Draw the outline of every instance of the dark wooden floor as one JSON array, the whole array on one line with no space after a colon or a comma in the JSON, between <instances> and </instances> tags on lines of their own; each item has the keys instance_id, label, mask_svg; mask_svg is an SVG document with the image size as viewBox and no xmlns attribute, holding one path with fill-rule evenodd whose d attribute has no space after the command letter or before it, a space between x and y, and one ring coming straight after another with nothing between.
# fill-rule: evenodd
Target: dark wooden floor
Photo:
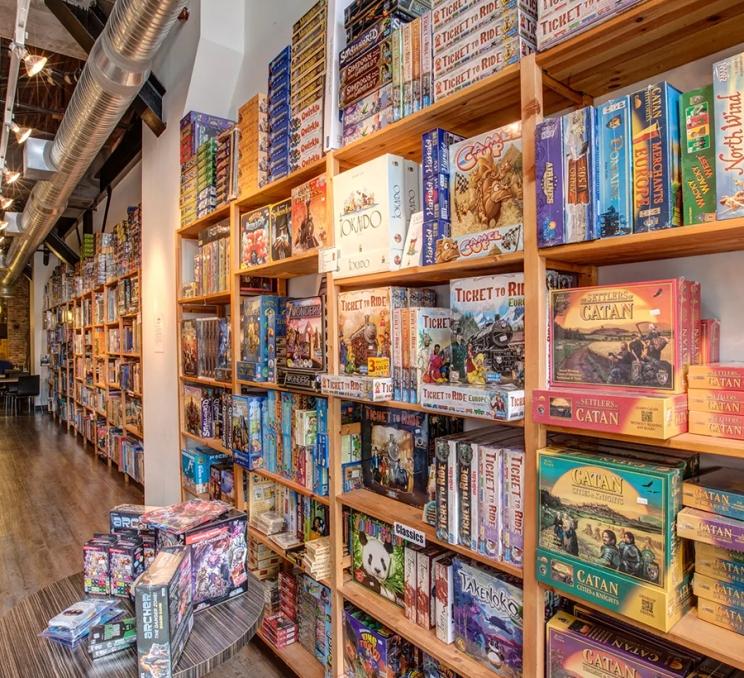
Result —
<instances>
[{"instance_id":1,"label":"dark wooden floor","mask_svg":"<svg viewBox=\"0 0 744 678\"><path fill-rule=\"evenodd\" d=\"M48 415L14 417L0 416L0 615L29 593L80 570L82 565L82 545L95 531L108 531L108 508L119 503L142 503L142 493L134 484L126 485L121 474L83 449L78 439L53 422ZM210 678L248 676L255 678L272 678L292 675L285 667L277 665L256 645L250 644L232 660L211 674Z\"/></svg>"}]
</instances>

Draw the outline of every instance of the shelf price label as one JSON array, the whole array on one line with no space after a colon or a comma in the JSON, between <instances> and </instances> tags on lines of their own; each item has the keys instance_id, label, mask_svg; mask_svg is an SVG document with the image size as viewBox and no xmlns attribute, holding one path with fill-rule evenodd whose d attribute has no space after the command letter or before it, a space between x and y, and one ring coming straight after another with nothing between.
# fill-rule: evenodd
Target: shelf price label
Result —
<instances>
[{"instance_id":1,"label":"shelf price label","mask_svg":"<svg viewBox=\"0 0 744 678\"><path fill-rule=\"evenodd\" d=\"M318 273L336 272L338 269L338 249L334 247L323 247L318 250Z\"/></svg>"},{"instance_id":2,"label":"shelf price label","mask_svg":"<svg viewBox=\"0 0 744 678\"><path fill-rule=\"evenodd\" d=\"M422 548L426 546L426 535L421 531L406 525L398 522L394 522L394 531L395 535L413 544Z\"/></svg>"}]
</instances>

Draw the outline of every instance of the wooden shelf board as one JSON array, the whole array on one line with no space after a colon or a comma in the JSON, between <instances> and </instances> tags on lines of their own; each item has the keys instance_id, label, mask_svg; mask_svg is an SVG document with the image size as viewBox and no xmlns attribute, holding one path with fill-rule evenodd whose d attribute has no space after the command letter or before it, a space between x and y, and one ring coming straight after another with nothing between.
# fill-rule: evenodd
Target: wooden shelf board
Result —
<instances>
[{"instance_id":1,"label":"wooden shelf board","mask_svg":"<svg viewBox=\"0 0 744 678\"><path fill-rule=\"evenodd\" d=\"M128 424L126 424L124 428L129 433L136 436L136 437L143 438L143 432L138 428L132 425Z\"/></svg>"},{"instance_id":2,"label":"wooden shelf board","mask_svg":"<svg viewBox=\"0 0 744 678\"><path fill-rule=\"evenodd\" d=\"M237 205L244 211L264 206L274 202L289 198L293 188L325 172L326 160L324 157L286 176L242 196L236 200Z\"/></svg>"},{"instance_id":3,"label":"wooden shelf board","mask_svg":"<svg viewBox=\"0 0 744 678\"><path fill-rule=\"evenodd\" d=\"M466 548L437 539L434 527L423 521L421 517L421 510L390 498L365 489L360 489L338 495L337 499L340 503L389 523L400 522L421 531L425 534L427 542L439 545L448 550L465 555L496 570L521 578L522 574L522 569L511 564L492 560L483 555Z\"/></svg>"},{"instance_id":4,"label":"wooden shelf board","mask_svg":"<svg viewBox=\"0 0 744 678\"><path fill-rule=\"evenodd\" d=\"M328 497L315 494L313 491L298 483L279 474L273 473L261 468L251 471L269 479L270 479L295 491L300 494L307 496L324 505L330 505L330 501Z\"/></svg>"},{"instance_id":5,"label":"wooden shelf board","mask_svg":"<svg viewBox=\"0 0 744 678\"><path fill-rule=\"evenodd\" d=\"M204 377L181 375L180 378L182 382L218 388L226 388L228 389L232 388L232 382L226 382Z\"/></svg>"},{"instance_id":6,"label":"wooden shelf board","mask_svg":"<svg viewBox=\"0 0 744 678\"><path fill-rule=\"evenodd\" d=\"M744 218L734 219L681 227L646 233L641 233L541 249L540 254L550 261L588 265L608 265L737 251L744 249Z\"/></svg>"},{"instance_id":7,"label":"wooden shelf board","mask_svg":"<svg viewBox=\"0 0 744 678\"><path fill-rule=\"evenodd\" d=\"M385 625L393 631L423 650L462 676L475 676L498 675L488 671L484 665L456 648L455 644L445 644L437 638L434 629L425 629L408 620L403 609L372 591L353 581L346 581L340 589L342 597Z\"/></svg>"},{"instance_id":8,"label":"wooden shelf board","mask_svg":"<svg viewBox=\"0 0 744 678\"><path fill-rule=\"evenodd\" d=\"M217 304L226 304L230 303L230 290L200 296L182 297L177 300L177 303L181 305Z\"/></svg>"},{"instance_id":9,"label":"wooden shelf board","mask_svg":"<svg viewBox=\"0 0 744 678\"><path fill-rule=\"evenodd\" d=\"M231 204L227 203L219 206L206 215L194 221L187 225L181 227L177 230L178 236L189 238L196 238L201 230L224 219L229 218Z\"/></svg>"},{"instance_id":10,"label":"wooden shelf board","mask_svg":"<svg viewBox=\"0 0 744 678\"><path fill-rule=\"evenodd\" d=\"M283 648L276 648L264 635L260 625L259 625L256 635L270 651L288 667L293 673L302 678L323 678L324 674L324 669L320 662L298 642L293 643Z\"/></svg>"},{"instance_id":11,"label":"wooden shelf board","mask_svg":"<svg viewBox=\"0 0 744 678\"><path fill-rule=\"evenodd\" d=\"M121 357L132 358L140 358L141 354L138 352L122 352L119 354Z\"/></svg>"},{"instance_id":12,"label":"wooden shelf board","mask_svg":"<svg viewBox=\"0 0 744 678\"><path fill-rule=\"evenodd\" d=\"M182 430L181 435L186 438L205 446L227 455L232 456L232 451L224 447L220 441L216 439L204 438L194 435Z\"/></svg>"},{"instance_id":13,"label":"wooden shelf board","mask_svg":"<svg viewBox=\"0 0 744 678\"><path fill-rule=\"evenodd\" d=\"M190 495L190 496L207 501L209 500L209 493L198 493L193 490L187 485L182 482L181 484L182 490Z\"/></svg>"},{"instance_id":14,"label":"wooden shelf board","mask_svg":"<svg viewBox=\"0 0 744 678\"><path fill-rule=\"evenodd\" d=\"M537 62L549 75L575 90L596 97L646 79L735 45L744 41L744 5L738 0L647 0L591 29L537 55Z\"/></svg>"},{"instance_id":15,"label":"wooden shelf board","mask_svg":"<svg viewBox=\"0 0 744 678\"><path fill-rule=\"evenodd\" d=\"M341 288L350 289L366 288L371 286L386 285L406 285L413 286L422 285L441 284L457 278L475 275L484 275L497 272L513 272L522 270L524 257L522 252L494 255L476 259L454 261L442 264L406 268L398 270L344 278L334 278L334 283Z\"/></svg>"},{"instance_id":16,"label":"wooden shelf board","mask_svg":"<svg viewBox=\"0 0 744 678\"><path fill-rule=\"evenodd\" d=\"M242 269L235 272L235 275L256 276L279 278L287 279L304 275L317 274L318 270L318 253L317 249L284 259Z\"/></svg>"},{"instance_id":17,"label":"wooden shelf board","mask_svg":"<svg viewBox=\"0 0 744 678\"><path fill-rule=\"evenodd\" d=\"M666 440L658 440L649 438L619 434L553 426L544 427L549 431L585 437L616 440L631 443L649 445L654 447L675 449L744 459L744 441L724 438L719 438L689 433L685 433Z\"/></svg>"}]
</instances>

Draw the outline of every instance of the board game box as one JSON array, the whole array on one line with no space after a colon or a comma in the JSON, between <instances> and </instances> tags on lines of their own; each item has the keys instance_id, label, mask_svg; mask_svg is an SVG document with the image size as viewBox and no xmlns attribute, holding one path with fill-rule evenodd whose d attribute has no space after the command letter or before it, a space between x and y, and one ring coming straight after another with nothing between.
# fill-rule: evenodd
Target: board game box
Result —
<instances>
[{"instance_id":1,"label":"board game box","mask_svg":"<svg viewBox=\"0 0 744 678\"><path fill-rule=\"evenodd\" d=\"M270 211L268 206L242 215L240 221L240 268L243 269L268 263L269 258L269 235Z\"/></svg>"},{"instance_id":2,"label":"board game box","mask_svg":"<svg viewBox=\"0 0 744 678\"><path fill-rule=\"evenodd\" d=\"M687 325L682 315L688 311L683 303L685 283L682 279L665 280L549 291L550 311L550 357L552 385L629 389L683 393L685 389L682 343Z\"/></svg>"},{"instance_id":3,"label":"board game box","mask_svg":"<svg viewBox=\"0 0 744 678\"><path fill-rule=\"evenodd\" d=\"M605 667L611 667L610 671L619 676L633 676L637 678L681 678L689 675L696 663L692 657L683 656L678 652L657 645L614 626L600 624L592 619L578 618L561 609L548 621L546 642L547 656L546 676L553 678L596 675L599 669L603 674Z\"/></svg>"},{"instance_id":4,"label":"board game box","mask_svg":"<svg viewBox=\"0 0 744 678\"><path fill-rule=\"evenodd\" d=\"M513 384L521 388L524 382L524 275L519 272L453 280L450 285L451 329L451 350L452 360L449 374L451 383L481 386Z\"/></svg>"},{"instance_id":5,"label":"board game box","mask_svg":"<svg viewBox=\"0 0 744 678\"><path fill-rule=\"evenodd\" d=\"M744 521L744 475L734 469L726 468L721 468L704 473L697 477L686 480L683 485L683 502L686 506Z\"/></svg>"},{"instance_id":6,"label":"board game box","mask_svg":"<svg viewBox=\"0 0 744 678\"><path fill-rule=\"evenodd\" d=\"M597 203L598 191L598 170L596 122L596 109L590 106L567 113L563 117L563 170L564 192L564 242L570 243L591 240L594 236L598 207Z\"/></svg>"},{"instance_id":7,"label":"board game box","mask_svg":"<svg viewBox=\"0 0 744 678\"><path fill-rule=\"evenodd\" d=\"M358 374L373 377L392 377L392 356L393 332L392 321L393 309L407 306L407 293L404 287L383 287L364 290L339 292L338 302L339 370L348 375Z\"/></svg>"},{"instance_id":8,"label":"board game box","mask_svg":"<svg viewBox=\"0 0 744 678\"><path fill-rule=\"evenodd\" d=\"M291 216L291 200L288 199L275 204L270 207L270 223L269 234L271 257L272 262L287 258L292 255Z\"/></svg>"},{"instance_id":9,"label":"board game box","mask_svg":"<svg viewBox=\"0 0 744 678\"><path fill-rule=\"evenodd\" d=\"M630 95L632 111L634 232L647 232L681 225L682 198L680 156L680 92L665 82L660 82L648 86Z\"/></svg>"},{"instance_id":10,"label":"board game box","mask_svg":"<svg viewBox=\"0 0 744 678\"><path fill-rule=\"evenodd\" d=\"M201 405L202 399L202 388L185 384L183 386L183 425L187 433L197 436L201 436L202 420L202 409Z\"/></svg>"},{"instance_id":11,"label":"board game box","mask_svg":"<svg viewBox=\"0 0 744 678\"><path fill-rule=\"evenodd\" d=\"M326 182L325 175L320 175L292 189L291 195L292 207L292 217L291 221L292 229L292 251L295 255L325 245L327 238L327 225Z\"/></svg>"},{"instance_id":12,"label":"board game box","mask_svg":"<svg viewBox=\"0 0 744 678\"><path fill-rule=\"evenodd\" d=\"M535 421L543 424L631 435L664 440L688 431L688 400L685 394L664 396L604 391L588 391L577 389L552 388L547 390L537 389L533 392L532 410Z\"/></svg>"},{"instance_id":13,"label":"board game box","mask_svg":"<svg viewBox=\"0 0 744 678\"><path fill-rule=\"evenodd\" d=\"M321 374L321 392L325 395L329 395L344 398L352 398L374 402L381 402L393 400L393 390L392 379L388 377L372 377L348 375L339 375Z\"/></svg>"},{"instance_id":14,"label":"board game box","mask_svg":"<svg viewBox=\"0 0 744 678\"><path fill-rule=\"evenodd\" d=\"M744 362L740 363L734 362L730 363L714 363L702 365L690 365L688 372L688 384L690 389L708 389L730 391L744 392Z\"/></svg>"},{"instance_id":15,"label":"board game box","mask_svg":"<svg viewBox=\"0 0 744 678\"><path fill-rule=\"evenodd\" d=\"M712 623L740 634L744 634L744 608L727 606L704 598L698 598L697 615L700 620Z\"/></svg>"},{"instance_id":16,"label":"board game box","mask_svg":"<svg viewBox=\"0 0 744 678\"><path fill-rule=\"evenodd\" d=\"M449 309L413 307L408 309L408 331L403 330L403 335L410 338L408 353L404 350L404 356L409 356L408 365L404 359L403 370L405 374L403 379L407 392L407 401L417 403L419 399L421 384L448 383L451 360L451 331L450 326L451 314Z\"/></svg>"},{"instance_id":17,"label":"board game box","mask_svg":"<svg viewBox=\"0 0 744 678\"><path fill-rule=\"evenodd\" d=\"M744 587L734 584L716 579L696 572L693 583L693 591L696 596L724 605L739 608L744 610Z\"/></svg>"},{"instance_id":18,"label":"board game box","mask_svg":"<svg viewBox=\"0 0 744 678\"><path fill-rule=\"evenodd\" d=\"M633 232L633 203L632 196L633 174L632 139L630 101L629 96L622 96L611 100L599 106L596 113L597 117L598 172L597 176L598 198L598 212L595 221L595 237L602 238L629 234Z\"/></svg>"},{"instance_id":19,"label":"board game box","mask_svg":"<svg viewBox=\"0 0 744 678\"><path fill-rule=\"evenodd\" d=\"M264 397L260 396L232 395L232 433L231 437L233 453L236 461L249 470L263 467L264 463L262 442L263 438L261 409L263 405Z\"/></svg>"},{"instance_id":20,"label":"board game box","mask_svg":"<svg viewBox=\"0 0 744 678\"><path fill-rule=\"evenodd\" d=\"M692 433L720 438L726 438L740 440L744 440L744 416L714 412L704 412L690 411L689 415L688 430Z\"/></svg>"},{"instance_id":21,"label":"board game box","mask_svg":"<svg viewBox=\"0 0 744 678\"><path fill-rule=\"evenodd\" d=\"M730 391L710 389L688 389L688 395L689 409L693 411L704 412L714 412L744 416L744 391Z\"/></svg>"},{"instance_id":22,"label":"board game box","mask_svg":"<svg viewBox=\"0 0 744 678\"><path fill-rule=\"evenodd\" d=\"M404 607L404 551L403 540L395 535L391 525L357 512L353 511L351 515L352 573L355 581L367 587L400 607Z\"/></svg>"},{"instance_id":23,"label":"board game box","mask_svg":"<svg viewBox=\"0 0 744 678\"><path fill-rule=\"evenodd\" d=\"M697 541L695 545L695 573L707 576L719 580L732 583L744 587L744 551L731 550Z\"/></svg>"},{"instance_id":24,"label":"board game box","mask_svg":"<svg viewBox=\"0 0 744 678\"><path fill-rule=\"evenodd\" d=\"M683 204L683 223L687 225L714 221L716 217L716 170L715 133L712 125L714 114L713 87L709 85L682 94L680 105L681 149L681 161Z\"/></svg>"},{"instance_id":25,"label":"board game box","mask_svg":"<svg viewBox=\"0 0 744 678\"><path fill-rule=\"evenodd\" d=\"M188 376L195 376L197 373L198 353L198 349L196 327L196 321L192 319L188 320L183 320L181 326L181 343L182 365L182 374Z\"/></svg>"},{"instance_id":26,"label":"board game box","mask_svg":"<svg viewBox=\"0 0 744 678\"><path fill-rule=\"evenodd\" d=\"M744 153L744 117L742 113L742 102L744 98L744 54L737 54L713 65L714 117L716 159L715 167L717 203L717 218L721 220L735 218L744 216L744 180L742 176L741 160Z\"/></svg>"},{"instance_id":27,"label":"board game box","mask_svg":"<svg viewBox=\"0 0 744 678\"><path fill-rule=\"evenodd\" d=\"M237 362L237 374L239 379L262 382L263 381L276 381L276 360L277 342L283 338L285 329L284 316L284 308L286 304L286 298L273 295L258 295L241 298L241 317L240 358Z\"/></svg>"},{"instance_id":28,"label":"board game box","mask_svg":"<svg viewBox=\"0 0 744 678\"><path fill-rule=\"evenodd\" d=\"M335 244L339 251L339 269L336 275L340 277L391 270L395 270L400 267L408 224L407 203L404 199L405 171L405 160L401 157L389 154L385 154L334 177L334 214Z\"/></svg>"},{"instance_id":29,"label":"board game box","mask_svg":"<svg viewBox=\"0 0 744 678\"><path fill-rule=\"evenodd\" d=\"M516 678L522 676L523 608L523 593L520 580L503 575L496 576L492 571L470 564L464 559L457 557L453 559L454 571L454 613L455 647L473 657L502 676Z\"/></svg>"},{"instance_id":30,"label":"board game box","mask_svg":"<svg viewBox=\"0 0 744 678\"><path fill-rule=\"evenodd\" d=\"M495 254L515 252L523 249L523 211L521 123L514 123L453 144L449 148L451 220L451 238L441 238L437 243L437 262L441 263L461 258L475 258Z\"/></svg>"},{"instance_id":31,"label":"board game box","mask_svg":"<svg viewBox=\"0 0 744 678\"><path fill-rule=\"evenodd\" d=\"M420 391L422 405L428 409L436 410L453 416L480 417L510 421L524 418L525 400L525 393L523 389L511 384L482 386L462 384L430 384L422 383Z\"/></svg>"},{"instance_id":32,"label":"board game box","mask_svg":"<svg viewBox=\"0 0 744 678\"><path fill-rule=\"evenodd\" d=\"M559 117L545 119L536 126L536 171L538 247L547 247L564 244L564 194L563 171L563 119Z\"/></svg>"},{"instance_id":33,"label":"board game box","mask_svg":"<svg viewBox=\"0 0 744 678\"><path fill-rule=\"evenodd\" d=\"M287 299L285 313L286 323L285 338L277 352L277 370L280 383L286 386L294 386L315 390L317 375L325 370L325 321L323 297L316 296L298 299Z\"/></svg>"},{"instance_id":34,"label":"board game box","mask_svg":"<svg viewBox=\"0 0 744 678\"><path fill-rule=\"evenodd\" d=\"M744 521L737 520L726 516L713 514L694 508L685 508L677 515L677 533L680 537L731 550L744 551Z\"/></svg>"}]
</instances>

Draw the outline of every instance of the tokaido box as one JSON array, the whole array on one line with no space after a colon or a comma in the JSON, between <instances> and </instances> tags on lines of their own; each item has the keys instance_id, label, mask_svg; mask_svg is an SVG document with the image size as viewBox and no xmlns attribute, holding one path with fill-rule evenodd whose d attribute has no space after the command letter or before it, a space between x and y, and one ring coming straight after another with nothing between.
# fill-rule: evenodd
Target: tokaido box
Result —
<instances>
[{"instance_id":1,"label":"tokaido box","mask_svg":"<svg viewBox=\"0 0 744 678\"><path fill-rule=\"evenodd\" d=\"M688 384L691 389L708 389L744 392L744 363L730 362L732 363L713 363L705 365L690 365L688 372Z\"/></svg>"},{"instance_id":2,"label":"tokaido box","mask_svg":"<svg viewBox=\"0 0 744 678\"><path fill-rule=\"evenodd\" d=\"M729 517L713 514L693 508L685 508L677 515L677 533L680 537L727 549L738 551L744 551L744 521L737 520Z\"/></svg>"},{"instance_id":3,"label":"tokaido box","mask_svg":"<svg viewBox=\"0 0 744 678\"><path fill-rule=\"evenodd\" d=\"M715 221L717 205L716 194L716 169L715 134L712 124L714 112L713 87L709 86L683 93L680 104L681 150L681 162L683 201L683 224L687 225Z\"/></svg>"},{"instance_id":4,"label":"tokaido box","mask_svg":"<svg viewBox=\"0 0 744 678\"><path fill-rule=\"evenodd\" d=\"M615 626L602 624L592 619L576 617L560 609L548 622L546 630L547 667L546 674L549 678L561 678L565 676L584 676L601 675L632 676L636 678L681 678L689 675L697 662L691 657L683 657L675 650L655 644Z\"/></svg>"},{"instance_id":5,"label":"tokaido box","mask_svg":"<svg viewBox=\"0 0 744 678\"><path fill-rule=\"evenodd\" d=\"M744 634L744 609L742 608L728 606L703 598L698 599L697 615L699 619L703 620L730 630L740 634Z\"/></svg>"},{"instance_id":6,"label":"tokaido box","mask_svg":"<svg viewBox=\"0 0 744 678\"><path fill-rule=\"evenodd\" d=\"M733 391L710 389L688 389L688 403L690 411L730 414L744 416L744 391Z\"/></svg>"},{"instance_id":7,"label":"tokaido box","mask_svg":"<svg viewBox=\"0 0 744 678\"><path fill-rule=\"evenodd\" d=\"M744 521L744 475L734 469L721 468L703 474L697 477L686 480L683 485L683 502L686 506Z\"/></svg>"},{"instance_id":8,"label":"tokaido box","mask_svg":"<svg viewBox=\"0 0 744 678\"><path fill-rule=\"evenodd\" d=\"M665 82L659 82L648 86L630 95L632 115L633 155L633 172L634 232L645 232L681 226L682 197L680 155L680 92Z\"/></svg>"},{"instance_id":9,"label":"tokaido box","mask_svg":"<svg viewBox=\"0 0 744 678\"><path fill-rule=\"evenodd\" d=\"M565 114L562 119L563 135L563 166L562 170L564 185L564 242L571 243L591 240L594 236L598 208L597 201L598 166L596 143L596 109L589 106Z\"/></svg>"},{"instance_id":10,"label":"tokaido box","mask_svg":"<svg viewBox=\"0 0 744 678\"><path fill-rule=\"evenodd\" d=\"M744 183L742 179L744 150L744 116L743 112L744 100L744 54L739 54L714 64L713 71L715 146L716 150L717 218L721 220L735 218L744 216Z\"/></svg>"},{"instance_id":11,"label":"tokaido box","mask_svg":"<svg viewBox=\"0 0 744 678\"><path fill-rule=\"evenodd\" d=\"M564 230L564 220L563 143L563 119L559 117L545 119L536 126L536 172L538 247L548 247L563 244L565 235Z\"/></svg>"},{"instance_id":12,"label":"tokaido box","mask_svg":"<svg viewBox=\"0 0 744 678\"><path fill-rule=\"evenodd\" d=\"M532 404L534 421L543 424L638 436L665 440L688 431L688 400L685 394L664 396L642 395L631 393L552 388L547 390L534 390Z\"/></svg>"},{"instance_id":13,"label":"tokaido box","mask_svg":"<svg viewBox=\"0 0 744 678\"><path fill-rule=\"evenodd\" d=\"M744 551L735 551L699 542L695 542L695 574L700 574L744 587Z\"/></svg>"},{"instance_id":14,"label":"tokaido box","mask_svg":"<svg viewBox=\"0 0 744 678\"><path fill-rule=\"evenodd\" d=\"M339 251L339 270L335 276L340 277L395 270L400 266L409 218L407 201L403 200L405 177L405 160L398 156L386 154L334 177L334 216L335 244Z\"/></svg>"},{"instance_id":15,"label":"tokaido box","mask_svg":"<svg viewBox=\"0 0 744 678\"><path fill-rule=\"evenodd\" d=\"M597 144L599 149L597 182L598 190L598 211L595 221L595 237L602 238L629 234L633 232L632 167L632 140L630 106L630 97L624 96L610 100L597 108L596 119Z\"/></svg>"},{"instance_id":16,"label":"tokaido box","mask_svg":"<svg viewBox=\"0 0 744 678\"><path fill-rule=\"evenodd\" d=\"M690 433L715 437L739 440L744 440L744 416L714 412L704 412L690 411L689 416L688 428Z\"/></svg>"}]
</instances>

